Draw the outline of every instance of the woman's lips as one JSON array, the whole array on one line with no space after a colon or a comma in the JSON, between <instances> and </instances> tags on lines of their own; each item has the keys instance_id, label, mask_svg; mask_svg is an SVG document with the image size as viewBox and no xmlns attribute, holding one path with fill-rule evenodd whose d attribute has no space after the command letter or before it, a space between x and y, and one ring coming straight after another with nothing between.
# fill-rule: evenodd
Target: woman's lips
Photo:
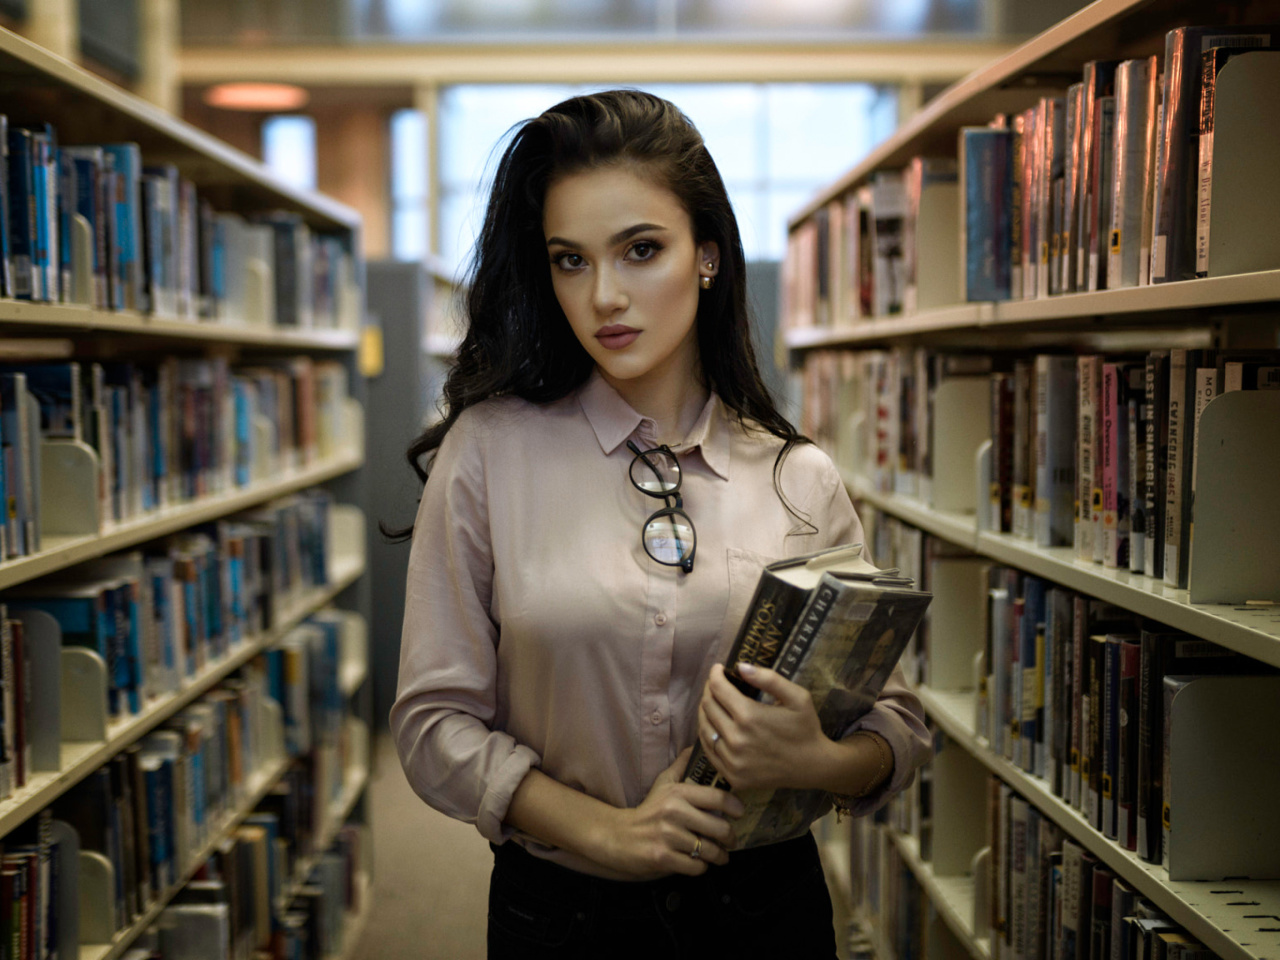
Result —
<instances>
[{"instance_id":1,"label":"woman's lips","mask_svg":"<svg viewBox=\"0 0 1280 960\"><path fill-rule=\"evenodd\" d=\"M641 331L622 325L611 325L602 328L594 335L605 349L614 350L625 348L637 339Z\"/></svg>"}]
</instances>

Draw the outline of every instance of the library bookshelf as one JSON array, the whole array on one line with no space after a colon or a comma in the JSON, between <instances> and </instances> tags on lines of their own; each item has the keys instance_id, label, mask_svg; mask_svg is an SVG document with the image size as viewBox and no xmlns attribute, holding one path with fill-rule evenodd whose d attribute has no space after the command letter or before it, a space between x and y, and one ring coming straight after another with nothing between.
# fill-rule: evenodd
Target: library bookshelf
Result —
<instances>
[{"instance_id":1,"label":"library bookshelf","mask_svg":"<svg viewBox=\"0 0 1280 960\"><path fill-rule=\"evenodd\" d=\"M990 528L986 481L991 480L989 443L953 472L977 476L975 503L964 509L942 509L875 476L867 441L873 400L851 398L849 356L869 351L1031 355L1044 352L1130 354L1153 350L1279 348L1280 269L1272 268L1146 285L965 302L961 290L913 310L907 297L902 312L878 317L858 301L857 265L816 266L798 243L790 252L782 340L797 370L812 360L828 361L829 394L802 389L819 442L828 443L854 502L976 558L1121 609L1197 639L1208 640L1268 667L1280 667L1280 604L1191 602L1191 591L1136 572L1077 559L1077 547L1038 546L1033 540ZM1231 11L1195 0L1099 0L947 89L870 154L792 216L791 237L850 217L884 171L903 171L915 157L956 159L962 127L985 127L1002 114L1012 118L1079 81L1084 63L1164 56L1166 33L1183 26L1278 22L1280 5L1269 0ZM969 784L992 775L1137 894L1223 960L1273 960L1280 955L1280 879L1171 880L1165 866L1146 861L1099 830L1048 781L1010 760L980 732L977 682L946 685L917 684L918 695L948 751L957 750ZM865 826L844 844L858 866L880 869L887 850L895 866L913 875L934 918L951 931L938 956L991 960L1003 955L990 930L989 873L994 867L975 856L973 868L937 872L922 844L892 812L889 824L873 828L875 854L867 861ZM864 891L849 908L865 917L875 954L893 959L895 930L883 928ZM931 793L933 814L956 799L936 770ZM976 854L992 843L977 812L966 841ZM933 257L962 258L959 236L953 244L931 240ZM828 826L823 847L828 862L841 845ZM821 256L850 257L847 237L843 249L830 240ZM927 643L945 643L947 624L934 622ZM873 906L883 908L887 875L881 874ZM791 283L812 284L813 295L796 296ZM971 419L989 415L985 407L962 412ZM927 271L923 240L915 269ZM971 811L995 800L964 801ZM929 960L931 932L924 933L924 957ZM1280 538L1280 528L1261 535Z\"/></svg>"},{"instance_id":2,"label":"library bookshelf","mask_svg":"<svg viewBox=\"0 0 1280 960\"><path fill-rule=\"evenodd\" d=\"M336 605L366 607L367 532L363 512L341 499L357 499L365 453L364 387L357 364L363 298L358 213L328 197L295 189L273 177L261 163L12 33L0 28L0 72L5 80L8 127L52 125L61 144L133 143L146 163L166 165L218 214L287 214L317 237L331 238L346 252L348 273L332 279L331 317L325 322L276 323L261 309L239 316L181 316L138 309L101 309L61 289L42 301L0 298L0 364L23 361L22 344L40 342L39 356L88 363L153 362L166 358L279 368L293 360L325 362L343 369L348 395L338 400L327 454L282 459L277 469L254 470L253 480L212 486L215 492L189 497L114 521L100 517L90 530L43 534L39 548L0 561L0 604L15 590L37 589L84 563L215 523L327 484L333 503L328 507L322 585L287 588L274 594L270 627L248 633L177 682L175 690L147 697L136 712L101 718L102 738L62 741L57 769L34 772L0 804L0 840L8 851L10 833L28 829L36 816L207 695L321 611ZM120 958L154 928L173 899L298 764L286 753L281 706L264 700L263 758L175 872L172 883L142 899L132 916L79 917L80 944L63 944L63 955L95 960ZM359 614L351 614L337 682L343 702L341 790L325 809L312 839L317 856L334 842L344 824L360 817L369 768L370 717L367 625ZM341 956L352 956L368 914L370 866L367 848L353 872L359 909L345 917ZM305 887L317 857L304 857L281 885L289 893ZM111 872L76 870L85 890L100 890L106 903ZM96 451L85 455L90 484L106 483ZM275 295L279 277L267 271L255 305Z\"/></svg>"}]
</instances>

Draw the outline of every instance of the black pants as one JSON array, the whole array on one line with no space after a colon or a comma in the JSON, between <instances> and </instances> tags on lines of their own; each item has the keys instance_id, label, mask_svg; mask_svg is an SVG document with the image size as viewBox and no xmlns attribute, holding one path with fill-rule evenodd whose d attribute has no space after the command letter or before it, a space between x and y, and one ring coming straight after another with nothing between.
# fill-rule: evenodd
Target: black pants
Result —
<instances>
[{"instance_id":1,"label":"black pants","mask_svg":"<svg viewBox=\"0 0 1280 960\"><path fill-rule=\"evenodd\" d=\"M833 960L836 955L831 905L815 841L807 835L795 840L731 854L727 866L712 866L700 877L673 876L649 882L620 882L595 878L537 858L511 842L496 848L489 898L488 960L588 960L641 960L730 957L736 960Z\"/></svg>"}]
</instances>

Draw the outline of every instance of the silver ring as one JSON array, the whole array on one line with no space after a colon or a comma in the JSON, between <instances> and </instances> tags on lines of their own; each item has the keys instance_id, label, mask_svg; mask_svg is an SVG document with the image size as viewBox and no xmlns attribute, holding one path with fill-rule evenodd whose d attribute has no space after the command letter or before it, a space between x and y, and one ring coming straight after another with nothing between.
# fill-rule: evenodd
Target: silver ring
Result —
<instances>
[{"instance_id":1,"label":"silver ring","mask_svg":"<svg viewBox=\"0 0 1280 960\"><path fill-rule=\"evenodd\" d=\"M711 744L713 748L718 742L721 738L720 734L717 732L713 732L711 736Z\"/></svg>"},{"instance_id":2,"label":"silver ring","mask_svg":"<svg viewBox=\"0 0 1280 960\"><path fill-rule=\"evenodd\" d=\"M695 860L699 860L701 856L701 852L703 841L702 837L698 835L694 849L690 852L690 857Z\"/></svg>"}]
</instances>

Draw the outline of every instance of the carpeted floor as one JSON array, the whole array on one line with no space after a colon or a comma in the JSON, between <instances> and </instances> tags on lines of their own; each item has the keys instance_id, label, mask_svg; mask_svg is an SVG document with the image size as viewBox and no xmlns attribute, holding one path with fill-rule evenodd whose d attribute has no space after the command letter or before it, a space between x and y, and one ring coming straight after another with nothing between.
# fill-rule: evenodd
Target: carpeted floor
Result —
<instances>
[{"instance_id":1,"label":"carpeted floor","mask_svg":"<svg viewBox=\"0 0 1280 960\"><path fill-rule=\"evenodd\" d=\"M374 845L373 911L352 960L484 960L488 886L493 857L487 843L472 826L457 822L427 807L408 787L389 736L383 734L375 743L376 758L367 800Z\"/></svg>"}]
</instances>

